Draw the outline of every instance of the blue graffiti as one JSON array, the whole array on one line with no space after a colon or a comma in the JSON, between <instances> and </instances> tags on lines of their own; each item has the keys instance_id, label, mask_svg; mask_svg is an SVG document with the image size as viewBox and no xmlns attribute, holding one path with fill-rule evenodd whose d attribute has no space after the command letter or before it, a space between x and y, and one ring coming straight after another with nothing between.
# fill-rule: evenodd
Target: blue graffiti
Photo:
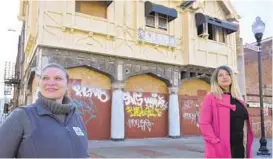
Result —
<instances>
[{"instance_id":1,"label":"blue graffiti","mask_svg":"<svg viewBox=\"0 0 273 159\"><path fill-rule=\"evenodd\" d=\"M96 106L91 98L89 100L90 105L85 102L81 100L72 99L73 106L76 107L76 111L78 111L82 116L87 113L89 116L85 122L86 125L90 120L91 120L95 118L96 118L96 113L97 111Z\"/></svg>"}]
</instances>

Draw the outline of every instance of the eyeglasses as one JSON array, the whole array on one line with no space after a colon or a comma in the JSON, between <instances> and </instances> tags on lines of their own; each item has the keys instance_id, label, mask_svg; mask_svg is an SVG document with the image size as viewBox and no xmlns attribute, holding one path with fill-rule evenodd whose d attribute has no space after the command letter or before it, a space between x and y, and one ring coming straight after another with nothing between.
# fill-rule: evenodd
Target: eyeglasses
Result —
<instances>
[{"instance_id":1,"label":"eyeglasses","mask_svg":"<svg viewBox=\"0 0 273 159\"><path fill-rule=\"evenodd\" d=\"M227 76L230 77L230 74L226 73L227 74L218 74L217 78L218 76L218 78L222 78Z\"/></svg>"}]
</instances>

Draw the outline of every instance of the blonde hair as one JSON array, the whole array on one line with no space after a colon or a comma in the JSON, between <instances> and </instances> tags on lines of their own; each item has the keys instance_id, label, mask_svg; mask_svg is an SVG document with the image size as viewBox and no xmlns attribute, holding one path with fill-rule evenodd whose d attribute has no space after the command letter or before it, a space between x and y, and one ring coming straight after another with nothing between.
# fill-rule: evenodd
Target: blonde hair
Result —
<instances>
[{"instance_id":1,"label":"blonde hair","mask_svg":"<svg viewBox=\"0 0 273 159\"><path fill-rule=\"evenodd\" d=\"M218 74L220 70L224 70L228 72L231 78L230 92L232 96L238 100L242 100L243 99L241 95L240 89L238 84L237 79L235 76L235 74L229 66L223 65L224 66L219 66L219 67L215 69L211 77L211 92L219 99L223 98L222 97L223 92L224 93L222 88L219 86L218 81Z\"/></svg>"}]
</instances>

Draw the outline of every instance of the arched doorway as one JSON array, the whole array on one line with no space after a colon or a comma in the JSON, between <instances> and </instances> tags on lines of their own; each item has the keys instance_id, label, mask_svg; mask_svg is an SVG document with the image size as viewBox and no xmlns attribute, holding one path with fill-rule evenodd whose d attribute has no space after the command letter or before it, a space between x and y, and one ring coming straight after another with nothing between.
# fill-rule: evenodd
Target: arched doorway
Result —
<instances>
[{"instance_id":1,"label":"arched doorway","mask_svg":"<svg viewBox=\"0 0 273 159\"><path fill-rule=\"evenodd\" d=\"M210 90L210 84L202 80L198 79L191 79L193 80L188 80L183 82L179 90L179 98L180 122L180 127L181 135L183 136L200 135L199 122L199 113L200 107L204 97Z\"/></svg>"},{"instance_id":2,"label":"arched doorway","mask_svg":"<svg viewBox=\"0 0 273 159\"><path fill-rule=\"evenodd\" d=\"M128 78L125 83L124 93L125 119L125 138L141 138L162 137L166 137L168 134L168 90L167 86L165 82L157 78L150 75L145 74L143 75L138 75Z\"/></svg>"},{"instance_id":3,"label":"arched doorway","mask_svg":"<svg viewBox=\"0 0 273 159\"><path fill-rule=\"evenodd\" d=\"M70 77L69 84L69 94L73 101L74 105L81 114L82 116L88 132L88 139L91 140L110 139L110 131L111 109L111 79L107 76L103 74L86 67L76 67L72 68L69 68L68 71Z\"/></svg>"}]
</instances>

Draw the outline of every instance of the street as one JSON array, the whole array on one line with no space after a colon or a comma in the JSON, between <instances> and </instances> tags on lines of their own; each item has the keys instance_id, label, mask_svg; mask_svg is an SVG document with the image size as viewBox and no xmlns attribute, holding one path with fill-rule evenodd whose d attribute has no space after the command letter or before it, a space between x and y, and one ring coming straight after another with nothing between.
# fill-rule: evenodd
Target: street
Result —
<instances>
[{"instance_id":1,"label":"street","mask_svg":"<svg viewBox=\"0 0 273 159\"><path fill-rule=\"evenodd\" d=\"M178 139L163 138L141 139L128 139L124 141L112 141L108 140L104 141L89 141L89 154L91 158L203 158L204 147L204 143L202 138L198 136L199 137L185 137ZM256 155L257 151L259 148L259 138L255 138L253 145L253 154L254 158L272 158L272 155L270 156L261 157ZM272 139L267 139L268 143L267 146L272 154Z\"/></svg>"}]
</instances>

